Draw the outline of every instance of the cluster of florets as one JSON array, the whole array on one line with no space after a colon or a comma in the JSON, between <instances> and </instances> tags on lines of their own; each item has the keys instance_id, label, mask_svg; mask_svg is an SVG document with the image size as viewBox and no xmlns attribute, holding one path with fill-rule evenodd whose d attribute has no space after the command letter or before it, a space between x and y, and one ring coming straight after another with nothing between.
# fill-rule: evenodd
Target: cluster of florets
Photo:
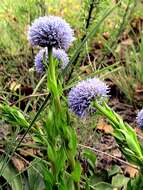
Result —
<instances>
[{"instance_id":1,"label":"cluster of florets","mask_svg":"<svg viewBox=\"0 0 143 190\"><path fill-rule=\"evenodd\" d=\"M29 42L30 40L31 45L36 46L44 47L44 49L40 50L36 56L35 59L35 63L36 71L40 73L42 73L47 65L48 65L48 48L52 48L53 57L55 57L58 61L62 63L61 68L65 68L69 61L68 57L65 51L69 48L74 39L73 35L73 31L70 26L66 21L59 17L55 16L45 16L39 18L35 20L29 29L28 36ZM87 116L90 113L95 111L91 104L94 101L99 99L99 102L107 97L108 90L108 86L103 82L96 78L92 78L94 79L89 79L78 83L76 87L72 88L69 94L68 98L69 104L70 109L76 114L81 117Z\"/></svg>"},{"instance_id":2,"label":"cluster of florets","mask_svg":"<svg viewBox=\"0 0 143 190\"><path fill-rule=\"evenodd\" d=\"M143 109L138 112L136 120L138 125L139 125L139 127L143 129Z\"/></svg>"},{"instance_id":3,"label":"cluster of florets","mask_svg":"<svg viewBox=\"0 0 143 190\"><path fill-rule=\"evenodd\" d=\"M88 79L84 81L79 82L75 87L70 90L68 97L69 107L74 113L80 117L84 117L88 115L92 112L95 112L95 108L92 107L92 102L98 99L99 103L103 101L107 96L107 94L109 90L108 86L103 82L96 78L91 78L93 79Z\"/></svg>"},{"instance_id":4,"label":"cluster of florets","mask_svg":"<svg viewBox=\"0 0 143 190\"><path fill-rule=\"evenodd\" d=\"M74 87L70 90L68 97L68 102L70 110L80 117L86 117L90 115L92 113L96 111L96 109L92 106L92 102L96 101L100 104L108 97L109 89L107 85L103 82L97 78L91 78L93 79L89 79L82 81L81 81ZM143 128L143 109L141 109L138 113L136 119L136 121L138 125L142 130Z\"/></svg>"},{"instance_id":5,"label":"cluster of florets","mask_svg":"<svg viewBox=\"0 0 143 190\"><path fill-rule=\"evenodd\" d=\"M45 49L41 49L37 54L35 57L35 62L34 60L35 66L37 73L43 73L45 69L45 66L49 63L48 58L48 52L46 48ZM53 57L57 59L60 64L60 68L63 69L68 65L69 61L68 55L67 54L64 50L60 49L57 49L53 48Z\"/></svg>"},{"instance_id":6,"label":"cluster of florets","mask_svg":"<svg viewBox=\"0 0 143 190\"><path fill-rule=\"evenodd\" d=\"M64 49L64 50L68 49L74 39L73 35L73 31L68 23L63 19L59 17L55 16L43 16L45 17L40 17L34 21L32 25L29 29L28 36L28 38L31 44L34 46L48 47L51 46L57 48Z\"/></svg>"},{"instance_id":7,"label":"cluster of florets","mask_svg":"<svg viewBox=\"0 0 143 190\"><path fill-rule=\"evenodd\" d=\"M73 31L68 23L63 19L59 17L55 16L43 16L45 17L40 17L34 21L30 27L29 28L28 35L28 39L32 46L38 46L46 48L50 47L54 48L53 51L53 56L58 59L58 61L62 62L61 68L65 68L69 61L68 57L65 51L63 50L67 50L73 41L74 39L73 35ZM40 50L38 54L36 55L35 59L35 63L36 71L40 73L42 73L44 69L43 58L45 53L45 57L48 62L48 58L47 53L44 48L44 50Z\"/></svg>"}]
</instances>

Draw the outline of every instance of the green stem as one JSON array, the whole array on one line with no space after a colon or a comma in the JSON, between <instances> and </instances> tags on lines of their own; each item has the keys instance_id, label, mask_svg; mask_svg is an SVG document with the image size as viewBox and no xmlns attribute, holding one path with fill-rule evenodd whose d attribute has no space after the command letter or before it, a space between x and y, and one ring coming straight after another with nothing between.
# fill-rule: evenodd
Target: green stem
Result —
<instances>
[{"instance_id":1,"label":"green stem","mask_svg":"<svg viewBox=\"0 0 143 190\"><path fill-rule=\"evenodd\" d=\"M48 47L47 50L48 48L48 62L49 66L48 64L47 83L47 89L51 92L52 96L52 99L54 108L53 110L54 128L58 128L57 127L59 124L61 117L60 119L61 106L59 94L58 89L58 87L56 75L56 65L54 59L53 61L52 51L52 47ZM54 162L51 162L52 166L51 167L53 175L56 176L56 167Z\"/></svg>"},{"instance_id":2,"label":"green stem","mask_svg":"<svg viewBox=\"0 0 143 190\"><path fill-rule=\"evenodd\" d=\"M49 63L47 79L47 86L50 91L52 95L54 108L54 113L55 124L56 127L60 125L61 128L65 126L61 126L62 124L62 117L61 112L62 114L62 109L61 105L59 92L57 80L56 73L56 63L53 59L52 52L52 47L48 47L48 57ZM68 161L71 168L71 172L74 171L75 165L75 159L73 155L71 154L71 150L67 149L69 148L67 146L66 148L68 159ZM76 190L80 190L80 187L78 182L74 181L74 185ZM52 163L52 168L53 174L57 175L56 174L55 163ZM61 137L66 144L67 140L64 135L63 132L61 136Z\"/></svg>"},{"instance_id":3,"label":"green stem","mask_svg":"<svg viewBox=\"0 0 143 190\"><path fill-rule=\"evenodd\" d=\"M79 182L74 182L75 190L80 190L80 186Z\"/></svg>"},{"instance_id":4,"label":"green stem","mask_svg":"<svg viewBox=\"0 0 143 190\"><path fill-rule=\"evenodd\" d=\"M106 111L106 109L95 101L93 104L94 107L98 109L101 113L109 119L109 121L111 121L114 125L119 126L119 122L113 117L114 116L108 113L110 112ZM107 104L105 103L104 103L105 105ZM111 109L111 111L112 111L112 110Z\"/></svg>"},{"instance_id":5,"label":"green stem","mask_svg":"<svg viewBox=\"0 0 143 190\"><path fill-rule=\"evenodd\" d=\"M73 171L75 167L75 160L73 154L72 156L70 149L69 151L67 147L65 148L68 150L66 150L69 163L71 171Z\"/></svg>"},{"instance_id":6,"label":"green stem","mask_svg":"<svg viewBox=\"0 0 143 190\"><path fill-rule=\"evenodd\" d=\"M139 157L142 159L142 152L140 146L140 145L137 139L136 134L133 130L129 129L131 128L130 126L125 124L118 114L117 114L113 111L112 110L105 102L103 102L103 106L102 106L95 101L93 104L93 106L97 109L105 116L109 119L109 121L112 125L115 131L118 129L122 130L123 132L124 130L124 134L122 131L121 133L125 135L125 140L129 148L130 149ZM131 136L132 133L132 138L133 136L131 143L130 140L129 142L127 137L130 136Z\"/></svg>"},{"instance_id":7,"label":"green stem","mask_svg":"<svg viewBox=\"0 0 143 190\"><path fill-rule=\"evenodd\" d=\"M57 110L57 112L60 112L61 110L61 106L60 99L59 95L57 82L56 75L56 68L55 68L56 66L54 61L53 60L52 51L52 47L48 47L48 52L49 68L47 78L47 85L48 89L50 86L50 90L52 94L54 101L55 107Z\"/></svg>"},{"instance_id":8,"label":"green stem","mask_svg":"<svg viewBox=\"0 0 143 190\"><path fill-rule=\"evenodd\" d=\"M48 47L48 53L49 67L49 71L47 77L48 77L47 82L53 82L52 83L55 87L56 89L57 87L57 85L55 71L55 65L53 61L52 51L52 47ZM50 76L50 81L49 80L49 74ZM50 90L54 91L52 89ZM51 92L53 93L55 92Z\"/></svg>"},{"instance_id":9,"label":"green stem","mask_svg":"<svg viewBox=\"0 0 143 190\"><path fill-rule=\"evenodd\" d=\"M71 172L74 171L75 165L75 159L73 155L69 149L70 148L66 147L66 150L69 164ZM74 184L75 190L80 190L80 186L79 182L75 181L74 180Z\"/></svg>"}]
</instances>

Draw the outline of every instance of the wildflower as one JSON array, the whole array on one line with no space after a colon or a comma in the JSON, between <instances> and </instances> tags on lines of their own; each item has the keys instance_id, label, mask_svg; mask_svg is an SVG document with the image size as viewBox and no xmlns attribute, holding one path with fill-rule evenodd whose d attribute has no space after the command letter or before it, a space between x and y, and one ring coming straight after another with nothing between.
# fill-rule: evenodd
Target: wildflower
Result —
<instances>
[{"instance_id":1,"label":"wildflower","mask_svg":"<svg viewBox=\"0 0 143 190\"><path fill-rule=\"evenodd\" d=\"M59 17L55 16L43 16L45 17L40 17L34 21L30 28L29 29L28 34L28 38L31 44L31 45L35 46L48 47L53 47L63 49L65 50L69 48L74 39L73 35L73 31L68 23L63 19Z\"/></svg>"},{"instance_id":2,"label":"wildflower","mask_svg":"<svg viewBox=\"0 0 143 190\"><path fill-rule=\"evenodd\" d=\"M69 93L68 98L69 106L71 110L72 111L77 115L80 117L84 117L88 115L90 113L95 111L95 108L92 108L91 105L92 101L97 100L101 101L106 97L107 97L108 90L108 86L103 82L96 78L92 78L94 79L88 79L84 81L79 82L76 86L77 87L72 88L70 92Z\"/></svg>"},{"instance_id":3,"label":"wildflower","mask_svg":"<svg viewBox=\"0 0 143 190\"><path fill-rule=\"evenodd\" d=\"M46 49L41 49L37 54L35 58L35 66L37 73L43 73L44 69L45 71L44 60L48 63L48 53ZM61 66L60 64L61 69L64 69L69 62L69 60L68 56L65 51L61 49L57 49L53 48L53 57L57 59L60 63L61 61ZM45 55L45 59L44 57Z\"/></svg>"},{"instance_id":4,"label":"wildflower","mask_svg":"<svg viewBox=\"0 0 143 190\"><path fill-rule=\"evenodd\" d=\"M143 109L139 111L136 118L137 123L139 126L139 127L143 128Z\"/></svg>"},{"instance_id":5,"label":"wildflower","mask_svg":"<svg viewBox=\"0 0 143 190\"><path fill-rule=\"evenodd\" d=\"M41 49L37 54L35 57L35 62L34 60L35 66L35 70L36 68L37 73L43 73L44 69L44 62L43 64L44 60L44 57L45 49ZM45 58L47 57L46 55Z\"/></svg>"}]
</instances>

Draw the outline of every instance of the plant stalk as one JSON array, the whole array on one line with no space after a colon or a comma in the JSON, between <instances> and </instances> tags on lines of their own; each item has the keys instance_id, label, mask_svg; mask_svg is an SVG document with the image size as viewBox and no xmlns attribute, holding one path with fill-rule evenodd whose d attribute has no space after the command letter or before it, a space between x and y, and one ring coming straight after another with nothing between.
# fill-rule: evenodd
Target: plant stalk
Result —
<instances>
[{"instance_id":1,"label":"plant stalk","mask_svg":"<svg viewBox=\"0 0 143 190\"><path fill-rule=\"evenodd\" d=\"M62 109L61 104L59 91L58 86L56 74L56 63L53 59L52 52L52 47L48 47L48 55L49 65L47 77L47 86L50 91L52 95L54 108L54 115L55 123L54 125L58 130L57 126L61 126L59 127L62 128L65 126L62 126L62 117L61 112L62 114ZM71 168L71 172L74 171L75 165L75 159L73 155L71 154L71 150L67 147L66 146L66 150L69 164ZM78 182L74 181L75 190L80 190L80 186ZM61 137L65 143L66 145L67 140L62 132ZM52 163L52 167L53 175L56 171L54 164L55 163ZM68 140L69 142L69 139Z\"/></svg>"},{"instance_id":2,"label":"plant stalk","mask_svg":"<svg viewBox=\"0 0 143 190\"><path fill-rule=\"evenodd\" d=\"M52 51L52 47L48 47L48 52L49 68L47 78L47 86L51 92L54 100L55 108L57 108L57 112L58 114L61 110L61 106L60 99L59 95L57 82L56 75L56 65L54 61L53 60Z\"/></svg>"}]
</instances>

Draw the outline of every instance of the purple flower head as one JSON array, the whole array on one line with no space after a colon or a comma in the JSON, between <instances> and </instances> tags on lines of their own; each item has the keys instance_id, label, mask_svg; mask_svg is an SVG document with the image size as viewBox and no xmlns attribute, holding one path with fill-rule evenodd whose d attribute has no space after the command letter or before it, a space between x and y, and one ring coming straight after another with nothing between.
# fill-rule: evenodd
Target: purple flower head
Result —
<instances>
[{"instance_id":1,"label":"purple flower head","mask_svg":"<svg viewBox=\"0 0 143 190\"><path fill-rule=\"evenodd\" d=\"M143 109L139 111L136 118L137 123L139 126L139 127L143 128Z\"/></svg>"},{"instance_id":2,"label":"purple flower head","mask_svg":"<svg viewBox=\"0 0 143 190\"><path fill-rule=\"evenodd\" d=\"M63 49L65 50L69 48L74 39L73 35L73 31L68 23L63 19L57 16L43 16L45 17L40 17L33 22L29 29L28 34L28 39L30 42L32 46L36 46L47 47L51 46L57 48Z\"/></svg>"},{"instance_id":3,"label":"purple flower head","mask_svg":"<svg viewBox=\"0 0 143 190\"><path fill-rule=\"evenodd\" d=\"M97 99L100 101L107 97L107 94L109 90L108 86L103 82L96 78L91 78L93 79L88 79L84 81L79 82L76 86L77 87L72 88L70 92L69 93L68 97L69 107L74 113L80 117L84 117L88 115L90 113L95 111L95 108L92 108L91 105L92 101L97 100Z\"/></svg>"},{"instance_id":4,"label":"purple flower head","mask_svg":"<svg viewBox=\"0 0 143 190\"><path fill-rule=\"evenodd\" d=\"M62 63L60 66L61 66L61 69L63 69L67 66L69 62L69 58L67 54L64 50L60 49L53 49L53 57L55 57L58 61Z\"/></svg>"},{"instance_id":5,"label":"purple flower head","mask_svg":"<svg viewBox=\"0 0 143 190\"><path fill-rule=\"evenodd\" d=\"M35 70L36 68L37 73L43 73L44 69L44 62L43 64L44 60L44 53L45 55L45 59L46 61L47 57L45 49L41 49L37 54L35 57L35 62L34 60L35 66Z\"/></svg>"},{"instance_id":6,"label":"purple flower head","mask_svg":"<svg viewBox=\"0 0 143 190\"><path fill-rule=\"evenodd\" d=\"M48 61L48 54L47 49L41 49L37 54L35 58L35 66L37 73L43 73L45 69L44 62L44 58L47 63ZM61 64L60 66L62 70L63 69L64 69L69 62L69 59L67 54L64 50L60 49L57 49L53 48L53 57L57 59ZM44 57L45 55L45 59Z\"/></svg>"}]
</instances>

